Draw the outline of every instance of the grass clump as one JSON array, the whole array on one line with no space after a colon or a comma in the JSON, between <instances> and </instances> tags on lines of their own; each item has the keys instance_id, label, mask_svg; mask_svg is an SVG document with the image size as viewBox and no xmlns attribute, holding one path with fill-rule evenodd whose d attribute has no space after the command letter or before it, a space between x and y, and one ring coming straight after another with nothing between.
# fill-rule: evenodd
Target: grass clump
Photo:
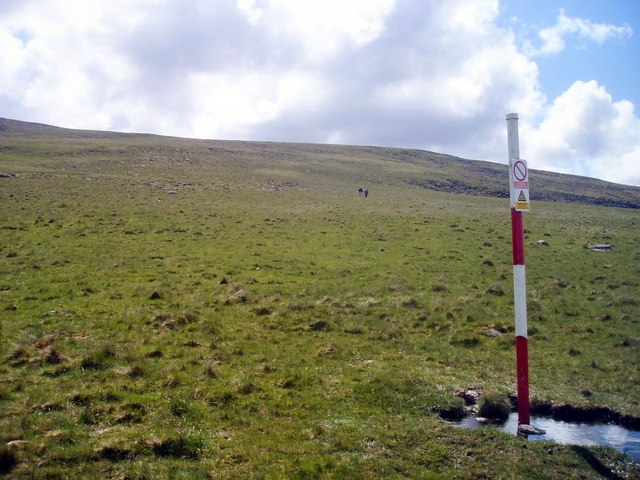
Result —
<instances>
[{"instance_id":1,"label":"grass clump","mask_svg":"<svg viewBox=\"0 0 640 480\"><path fill-rule=\"evenodd\" d=\"M113 361L116 357L116 354L114 350L111 346L105 346L97 351L90 353L80 361L79 366L81 370L99 370L104 369L112 365Z\"/></svg>"},{"instance_id":2,"label":"grass clump","mask_svg":"<svg viewBox=\"0 0 640 480\"><path fill-rule=\"evenodd\" d=\"M205 444L203 436L195 433L181 433L177 435L159 439L155 438L147 440L144 443L157 457L169 457L191 459L197 459L201 454Z\"/></svg>"},{"instance_id":3,"label":"grass clump","mask_svg":"<svg viewBox=\"0 0 640 480\"><path fill-rule=\"evenodd\" d=\"M508 398L504 395L496 393L489 393L482 396L479 403L479 408L478 415L488 419L502 421L506 420L509 416L511 410L511 406Z\"/></svg>"}]
</instances>

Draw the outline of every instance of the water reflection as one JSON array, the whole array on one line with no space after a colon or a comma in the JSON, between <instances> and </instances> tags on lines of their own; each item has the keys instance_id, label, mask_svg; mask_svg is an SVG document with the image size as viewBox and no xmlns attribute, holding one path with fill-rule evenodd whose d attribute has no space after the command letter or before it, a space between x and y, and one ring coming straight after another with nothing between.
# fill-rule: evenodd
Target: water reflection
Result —
<instances>
[{"instance_id":1,"label":"water reflection","mask_svg":"<svg viewBox=\"0 0 640 480\"><path fill-rule=\"evenodd\" d=\"M546 431L544 435L527 437L532 441L549 440L565 444L588 446L593 445L606 445L628 454L635 461L640 462L640 431L633 431L617 425L609 424L599 424L573 423L556 420L548 417L532 417L531 424ZM504 424L496 425L496 427L506 432L517 435L518 417L517 413L512 413ZM473 416L468 416L460 422L446 422L453 425L469 428L479 428L484 425Z\"/></svg>"}]
</instances>

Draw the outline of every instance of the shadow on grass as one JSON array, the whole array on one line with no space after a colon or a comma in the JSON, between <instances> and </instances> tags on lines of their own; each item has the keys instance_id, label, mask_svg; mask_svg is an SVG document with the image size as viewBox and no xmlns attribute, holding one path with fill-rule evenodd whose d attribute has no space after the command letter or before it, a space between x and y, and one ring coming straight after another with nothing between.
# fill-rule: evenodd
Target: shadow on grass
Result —
<instances>
[{"instance_id":1,"label":"shadow on grass","mask_svg":"<svg viewBox=\"0 0 640 480\"><path fill-rule=\"evenodd\" d=\"M612 480L622 480L623 478L615 473L609 468L605 465L590 451L586 447L576 445L571 447L571 450L579 455L600 475L607 479Z\"/></svg>"}]
</instances>

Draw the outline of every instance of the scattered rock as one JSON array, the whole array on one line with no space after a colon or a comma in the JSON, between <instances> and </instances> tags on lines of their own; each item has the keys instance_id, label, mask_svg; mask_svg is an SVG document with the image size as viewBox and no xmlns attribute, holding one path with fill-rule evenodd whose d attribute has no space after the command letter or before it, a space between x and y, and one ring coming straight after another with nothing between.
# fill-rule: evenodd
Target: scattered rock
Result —
<instances>
[{"instance_id":1,"label":"scattered rock","mask_svg":"<svg viewBox=\"0 0 640 480\"><path fill-rule=\"evenodd\" d=\"M465 415L472 415L477 417L479 410L479 406L477 405L465 405L464 412L465 410Z\"/></svg>"},{"instance_id":2,"label":"scattered rock","mask_svg":"<svg viewBox=\"0 0 640 480\"><path fill-rule=\"evenodd\" d=\"M518 434L521 435L542 435L546 433L546 431L542 429L534 427L530 425L524 424L520 424L518 427Z\"/></svg>"},{"instance_id":3,"label":"scattered rock","mask_svg":"<svg viewBox=\"0 0 640 480\"><path fill-rule=\"evenodd\" d=\"M545 246L550 246L548 242L545 240L539 240L536 242L540 245Z\"/></svg>"},{"instance_id":4,"label":"scattered rock","mask_svg":"<svg viewBox=\"0 0 640 480\"><path fill-rule=\"evenodd\" d=\"M457 394L464 400L466 405L476 405L478 400L480 396L480 392L474 387L472 387Z\"/></svg>"},{"instance_id":5,"label":"scattered rock","mask_svg":"<svg viewBox=\"0 0 640 480\"><path fill-rule=\"evenodd\" d=\"M225 298L224 303L225 305L229 305L237 303L247 303L247 297L243 289L240 289L233 291Z\"/></svg>"},{"instance_id":6,"label":"scattered rock","mask_svg":"<svg viewBox=\"0 0 640 480\"><path fill-rule=\"evenodd\" d=\"M503 333L499 331L494 328L489 328L487 332L490 337L498 337L503 335Z\"/></svg>"},{"instance_id":7,"label":"scattered rock","mask_svg":"<svg viewBox=\"0 0 640 480\"><path fill-rule=\"evenodd\" d=\"M52 401L41 404L37 404L32 406L31 409L33 411L47 412L60 411L64 409L64 407L58 403Z\"/></svg>"},{"instance_id":8,"label":"scattered rock","mask_svg":"<svg viewBox=\"0 0 640 480\"><path fill-rule=\"evenodd\" d=\"M585 247L586 248L591 251L598 252L607 252L612 251L612 246L609 244L593 244L587 243Z\"/></svg>"}]
</instances>

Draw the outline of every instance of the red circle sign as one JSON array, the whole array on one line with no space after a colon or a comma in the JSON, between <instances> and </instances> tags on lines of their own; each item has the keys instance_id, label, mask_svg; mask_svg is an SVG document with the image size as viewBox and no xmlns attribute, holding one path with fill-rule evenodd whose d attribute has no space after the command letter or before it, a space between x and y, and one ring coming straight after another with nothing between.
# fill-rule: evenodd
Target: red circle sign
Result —
<instances>
[{"instance_id":1,"label":"red circle sign","mask_svg":"<svg viewBox=\"0 0 640 480\"><path fill-rule=\"evenodd\" d=\"M520 160L519 160L514 163L513 167L513 171L514 177L517 181L524 181L527 177L527 168L525 164L525 163Z\"/></svg>"}]
</instances>

